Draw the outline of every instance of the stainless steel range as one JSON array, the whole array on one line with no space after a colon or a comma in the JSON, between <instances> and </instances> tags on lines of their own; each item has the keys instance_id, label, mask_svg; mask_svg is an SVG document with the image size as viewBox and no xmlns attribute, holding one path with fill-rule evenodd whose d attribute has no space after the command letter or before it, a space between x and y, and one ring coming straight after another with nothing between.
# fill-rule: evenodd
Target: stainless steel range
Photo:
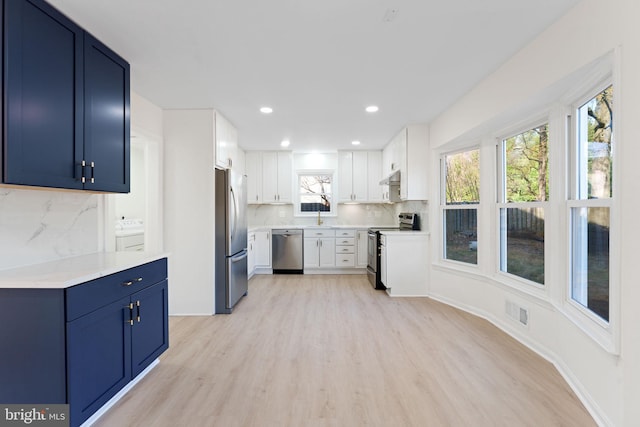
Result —
<instances>
[{"instance_id":1,"label":"stainless steel range","mask_svg":"<svg viewBox=\"0 0 640 427\"><path fill-rule=\"evenodd\" d=\"M418 213L399 213L399 227L372 227L368 229L368 256L367 275L369 281L375 289L386 289L381 280L380 269L381 248L380 245L380 232L386 230L405 230L409 231L416 230L420 230L419 217Z\"/></svg>"}]
</instances>

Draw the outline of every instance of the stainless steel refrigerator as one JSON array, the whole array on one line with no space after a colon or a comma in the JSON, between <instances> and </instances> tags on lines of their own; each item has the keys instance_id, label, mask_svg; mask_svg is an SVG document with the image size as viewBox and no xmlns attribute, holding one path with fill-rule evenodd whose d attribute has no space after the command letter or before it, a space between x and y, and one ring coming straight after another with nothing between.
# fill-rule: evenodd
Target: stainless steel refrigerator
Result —
<instances>
[{"instance_id":1,"label":"stainless steel refrigerator","mask_svg":"<svg viewBox=\"0 0 640 427\"><path fill-rule=\"evenodd\" d=\"M248 288L247 263L247 221L246 210L247 206L246 185L246 177L234 171L215 169L215 309L216 313L230 314L233 308L242 297L247 294Z\"/></svg>"}]
</instances>

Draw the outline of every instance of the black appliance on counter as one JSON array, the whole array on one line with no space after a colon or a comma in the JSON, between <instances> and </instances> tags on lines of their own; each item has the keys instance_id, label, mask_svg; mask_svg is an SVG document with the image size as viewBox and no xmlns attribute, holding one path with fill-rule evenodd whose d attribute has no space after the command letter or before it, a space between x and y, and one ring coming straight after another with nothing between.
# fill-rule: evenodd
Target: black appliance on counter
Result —
<instances>
[{"instance_id":1,"label":"black appliance on counter","mask_svg":"<svg viewBox=\"0 0 640 427\"><path fill-rule=\"evenodd\" d=\"M420 230L419 214L415 213L399 213L399 227L372 227L368 229L368 258L367 273L368 279L374 288L382 290L387 289L381 281L380 262L381 258L380 235L381 231L389 230L412 231L416 231Z\"/></svg>"}]
</instances>

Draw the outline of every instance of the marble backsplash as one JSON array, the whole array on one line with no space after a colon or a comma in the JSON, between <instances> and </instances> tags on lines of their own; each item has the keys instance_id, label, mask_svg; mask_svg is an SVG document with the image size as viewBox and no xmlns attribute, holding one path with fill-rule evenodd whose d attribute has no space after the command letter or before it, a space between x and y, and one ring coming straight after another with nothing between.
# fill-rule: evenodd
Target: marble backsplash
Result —
<instances>
[{"instance_id":1,"label":"marble backsplash","mask_svg":"<svg viewBox=\"0 0 640 427\"><path fill-rule=\"evenodd\" d=\"M322 215L323 225L383 226L393 226L398 224L398 212L418 212L424 229L428 223L427 202L417 202L407 202L392 204L339 204L337 214L333 217ZM266 205L248 205L248 227L273 226L286 226L290 225L305 226L316 224L317 217L294 217L293 205Z\"/></svg>"},{"instance_id":2,"label":"marble backsplash","mask_svg":"<svg viewBox=\"0 0 640 427\"><path fill-rule=\"evenodd\" d=\"M55 260L67 257L97 252L99 248L99 222L98 207L100 195L70 192L0 188L0 269L5 269Z\"/></svg>"}]
</instances>

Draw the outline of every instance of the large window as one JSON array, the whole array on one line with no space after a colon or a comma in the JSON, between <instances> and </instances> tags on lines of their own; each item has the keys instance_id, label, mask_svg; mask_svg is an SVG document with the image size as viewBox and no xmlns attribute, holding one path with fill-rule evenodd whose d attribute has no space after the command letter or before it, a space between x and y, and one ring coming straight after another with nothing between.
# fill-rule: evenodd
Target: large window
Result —
<instances>
[{"instance_id":1,"label":"large window","mask_svg":"<svg viewBox=\"0 0 640 427\"><path fill-rule=\"evenodd\" d=\"M609 321L610 266L609 261L609 241L610 217L613 195L612 177L613 163L613 86L608 86L576 108L573 147L572 199L569 204L571 227L571 299L587 309L605 321Z\"/></svg>"},{"instance_id":2,"label":"large window","mask_svg":"<svg viewBox=\"0 0 640 427\"><path fill-rule=\"evenodd\" d=\"M477 257L478 247L477 227L478 223L477 213L480 200L480 176L479 149L445 155L442 160L443 184L442 194L443 242L443 259L477 265L478 261Z\"/></svg>"},{"instance_id":3,"label":"large window","mask_svg":"<svg viewBox=\"0 0 640 427\"><path fill-rule=\"evenodd\" d=\"M302 214L308 213L311 214L317 214L318 212L327 213L334 213L333 202L333 177L332 173L324 172L311 173L307 172L302 172L298 174L298 212Z\"/></svg>"},{"instance_id":4,"label":"large window","mask_svg":"<svg viewBox=\"0 0 640 427\"><path fill-rule=\"evenodd\" d=\"M498 181L501 185L498 204L500 219L500 271L543 286L545 265L544 260L544 207L549 197L549 183L548 150L549 137L548 124L543 124L501 140L499 153L499 171Z\"/></svg>"}]
</instances>

